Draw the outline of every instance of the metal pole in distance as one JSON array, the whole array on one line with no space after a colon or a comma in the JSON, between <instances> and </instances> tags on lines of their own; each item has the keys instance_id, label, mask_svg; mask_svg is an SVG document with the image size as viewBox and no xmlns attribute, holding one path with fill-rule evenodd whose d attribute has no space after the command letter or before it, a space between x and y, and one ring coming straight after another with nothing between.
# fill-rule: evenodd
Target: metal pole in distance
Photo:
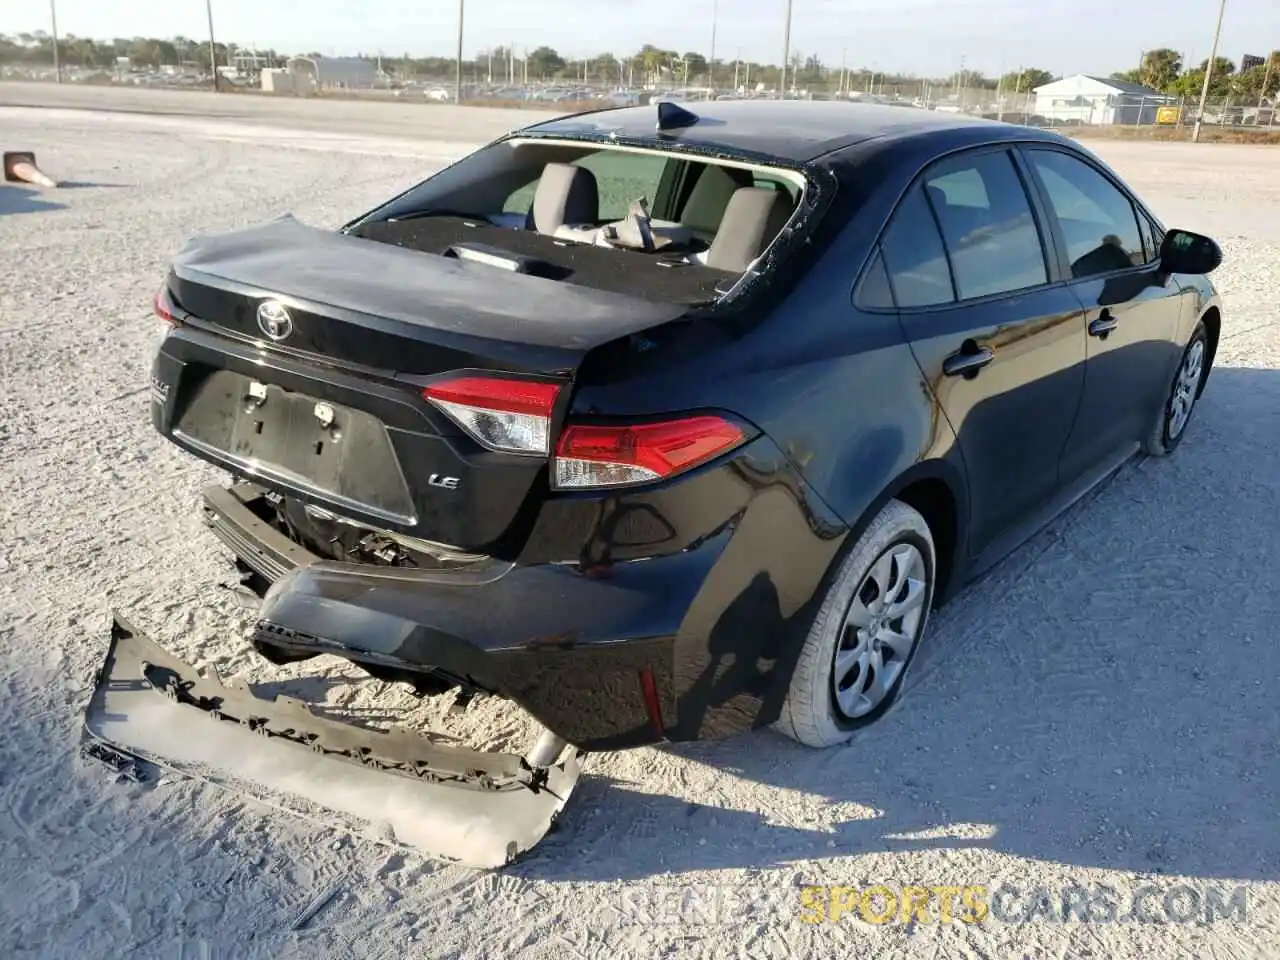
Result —
<instances>
[{"instance_id":1,"label":"metal pole in distance","mask_svg":"<svg viewBox=\"0 0 1280 960\"><path fill-rule=\"evenodd\" d=\"M57 23L56 6L56 0L50 0L50 4L52 39L52 47L56 82L63 83L63 73L61 63Z\"/></svg>"},{"instance_id":2,"label":"metal pole in distance","mask_svg":"<svg viewBox=\"0 0 1280 960\"><path fill-rule=\"evenodd\" d=\"M712 0L712 23L710 57L708 63L708 86L713 92L715 87L714 76L718 18L718 0Z\"/></svg>"},{"instance_id":3,"label":"metal pole in distance","mask_svg":"<svg viewBox=\"0 0 1280 960\"><path fill-rule=\"evenodd\" d=\"M1198 111L1195 124L1193 129L1192 142L1198 142L1200 133L1203 115L1210 87L1223 18L1225 10L1226 0L1220 0L1218 15L1210 55L1206 65L1205 77L1200 98Z\"/></svg>"},{"instance_id":4,"label":"metal pole in distance","mask_svg":"<svg viewBox=\"0 0 1280 960\"><path fill-rule=\"evenodd\" d=\"M780 76L779 94L781 99L785 99L786 95L789 61L791 45L791 35L793 0L787 0L784 37L784 53Z\"/></svg>"},{"instance_id":5,"label":"metal pole in distance","mask_svg":"<svg viewBox=\"0 0 1280 960\"><path fill-rule=\"evenodd\" d=\"M465 0L458 0L458 20L455 81L455 102L460 105L463 98L463 50L465 7Z\"/></svg>"},{"instance_id":6,"label":"metal pole in distance","mask_svg":"<svg viewBox=\"0 0 1280 960\"><path fill-rule=\"evenodd\" d=\"M213 89L216 94L220 89L218 74L212 10L212 0L206 0L206 7L209 35L209 48L210 62L213 80Z\"/></svg>"}]
</instances>

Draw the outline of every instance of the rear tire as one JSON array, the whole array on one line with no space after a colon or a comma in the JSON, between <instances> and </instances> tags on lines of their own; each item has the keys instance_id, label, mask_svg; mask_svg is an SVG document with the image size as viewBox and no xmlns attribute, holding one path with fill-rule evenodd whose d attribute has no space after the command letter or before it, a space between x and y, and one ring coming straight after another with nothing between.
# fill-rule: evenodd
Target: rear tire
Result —
<instances>
[{"instance_id":1,"label":"rear tire","mask_svg":"<svg viewBox=\"0 0 1280 960\"><path fill-rule=\"evenodd\" d=\"M895 702L926 627L934 594L936 563L934 542L928 524L916 510L898 500L890 500L844 557L814 620L799 657L776 729L807 747L824 748L847 742L857 731L881 718Z\"/></svg>"},{"instance_id":2,"label":"rear tire","mask_svg":"<svg viewBox=\"0 0 1280 960\"><path fill-rule=\"evenodd\" d=\"M1209 370L1209 356L1207 335L1202 321L1195 328L1180 361L1151 433L1144 443L1144 451L1151 456L1167 456L1175 450L1184 436Z\"/></svg>"}]
</instances>

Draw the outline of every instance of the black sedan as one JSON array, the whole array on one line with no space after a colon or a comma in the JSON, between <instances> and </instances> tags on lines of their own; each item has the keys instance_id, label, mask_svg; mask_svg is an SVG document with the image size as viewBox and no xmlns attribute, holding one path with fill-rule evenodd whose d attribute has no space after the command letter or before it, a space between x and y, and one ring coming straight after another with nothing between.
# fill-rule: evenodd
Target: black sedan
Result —
<instances>
[{"instance_id":1,"label":"black sedan","mask_svg":"<svg viewBox=\"0 0 1280 960\"><path fill-rule=\"evenodd\" d=\"M177 258L155 306L170 328L153 367L152 422L173 443L232 474L233 484L205 491L207 517L264 599L253 645L275 662L334 653L428 695L452 688L515 700L549 730L552 746L604 749L722 736L770 723L810 747L833 746L884 714L901 687L932 610L1137 453L1162 457L1178 447L1209 375L1221 330L1221 304L1207 277L1222 257L1212 239L1164 226L1114 171L1073 141L1044 130L858 103L727 102L608 110L542 122L499 139L333 233L287 219L190 242Z\"/></svg>"}]
</instances>

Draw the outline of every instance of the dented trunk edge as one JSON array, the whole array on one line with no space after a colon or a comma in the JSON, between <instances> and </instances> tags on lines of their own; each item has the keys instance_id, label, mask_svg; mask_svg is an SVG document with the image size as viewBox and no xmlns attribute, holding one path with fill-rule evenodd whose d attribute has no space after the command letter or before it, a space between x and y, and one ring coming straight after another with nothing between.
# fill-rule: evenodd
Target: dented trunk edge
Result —
<instances>
[{"instance_id":1,"label":"dented trunk edge","mask_svg":"<svg viewBox=\"0 0 1280 960\"><path fill-rule=\"evenodd\" d=\"M84 717L81 752L139 780L146 765L165 767L231 788L251 787L289 796L382 826L393 843L478 867L501 867L539 843L563 808L580 775L582 755L577 749L541 742L529 756L479 751L455 746L439 735L366 729L319 716L306 703L290 698L260 699L242 682L224 685L214 669L199 671L160 648L119 615L114 615L108 648Z\"/></svg>"}]
</instances>

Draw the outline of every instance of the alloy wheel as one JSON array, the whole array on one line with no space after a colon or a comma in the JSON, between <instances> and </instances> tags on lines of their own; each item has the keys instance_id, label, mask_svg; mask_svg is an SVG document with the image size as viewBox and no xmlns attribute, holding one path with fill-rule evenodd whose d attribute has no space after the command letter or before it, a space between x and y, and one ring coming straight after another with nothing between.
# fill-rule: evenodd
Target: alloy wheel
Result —
<instances>
[{"instance_id":1,"label":"alloy wheel","mask_svg":"<svg viewBox=\"0 0 1280 960\"><path fill-rule=\"evenodd\" d=\"M1174 382L1168 405L1168 436L1170 440L1176 440L1185 428L1194 406L1203 368L1205 345L1204 339L1197 339L1188 349Z\"/></svg>"},{"instance_id":2,"label":"alloy wheel","mask_svg":"<svg viewBox=\"0 0 1280 960\"><path fill-rule=\"evenodd\" d=\"M834 656L832 675L833 694L840 712L848 719L857 719L872 713L890 697L908 662L919 639L929 593L927 567L921 551L911 543L899 542L888 549L873 563L856 591L845 618Z\"/></svg>"}]
</instances>

